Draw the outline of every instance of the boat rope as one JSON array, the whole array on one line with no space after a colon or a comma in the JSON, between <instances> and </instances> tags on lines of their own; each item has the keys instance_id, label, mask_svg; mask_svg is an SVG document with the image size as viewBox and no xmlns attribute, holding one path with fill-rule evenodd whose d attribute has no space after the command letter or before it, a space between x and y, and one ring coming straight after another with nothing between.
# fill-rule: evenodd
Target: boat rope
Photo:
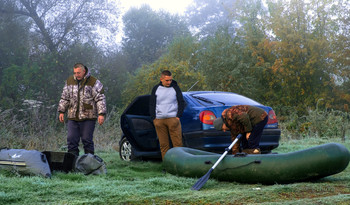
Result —
<instances>
[{"instance_id":1,"label":"boat rope","mask_svg":"<svg viewBox=\"0 0 350 205\"><path fill-rule=\"evenodd\" d=\"M246 164L235 167L231 167L223 169L219 169L221 170L232 169L236 169L241 168L247 166L251 164L260 164L261 162L261 160L255 160Z\"/></svg>"}]
</instances>

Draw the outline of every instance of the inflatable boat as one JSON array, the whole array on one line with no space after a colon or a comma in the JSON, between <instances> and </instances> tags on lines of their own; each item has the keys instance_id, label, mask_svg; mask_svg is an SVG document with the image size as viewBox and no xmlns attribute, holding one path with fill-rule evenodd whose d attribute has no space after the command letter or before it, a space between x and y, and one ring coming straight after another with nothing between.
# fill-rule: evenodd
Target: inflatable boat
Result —
<instances>
[{"instance_id":1,"label":"inflatable boat","mask_svg":"<svg viewBox=\"0 0 350 205\"><path fill-rule=\"evenodd\" d=\"M315 180L342 172L348 165L350 158L350 154L348 150L344 145L337 143L330 143L298 151L280 154L270 154L248 155L243 154L231 155L226 155L211 174L211 178L223 181L233 181L241 183L259 183L264 184L289 183ZM197 178L202 177L222 155L214 153L183 147L177 147L169 150L165 155L163 163L166 171L172 174L181 176Z\"/></svg>"}]
</instances>

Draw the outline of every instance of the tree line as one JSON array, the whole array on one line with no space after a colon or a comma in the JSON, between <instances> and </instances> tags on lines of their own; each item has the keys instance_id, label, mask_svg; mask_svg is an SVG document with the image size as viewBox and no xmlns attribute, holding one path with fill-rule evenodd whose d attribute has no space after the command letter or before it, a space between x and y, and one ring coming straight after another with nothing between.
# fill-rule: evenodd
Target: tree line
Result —
<instances>
[{"instance_id":1,"label":"tree line","mask_svg":"<svg viewBox=\"0 0 350 205\"><path fill-rule=\"evenodd\" d=\"M137 8L131 8L122 16L118 1L94 0L0 0L0 108L4 110L22 106L24 100L32 99L40 101L47 105L57 104L66 78L72 74L72 66L77 62L83 62L105 86L108 106L121 108L128 104L136 95L149 94L154 84L158 83L161 70L167 69L172 71L182 90L215 90L235 92L252 98L275 109L279 115L285 114L291 109L295 109L302 115L308 108L321 107L346 111L350 102L350 16L350 2L345 0L312 0L308 1L290 0L195 0L183 16L173 15L165 11L154 11L147 4ZM120 25L119 18L123 20L123 36L120 44L115 41Z\"/></svg>"}]
</instances>

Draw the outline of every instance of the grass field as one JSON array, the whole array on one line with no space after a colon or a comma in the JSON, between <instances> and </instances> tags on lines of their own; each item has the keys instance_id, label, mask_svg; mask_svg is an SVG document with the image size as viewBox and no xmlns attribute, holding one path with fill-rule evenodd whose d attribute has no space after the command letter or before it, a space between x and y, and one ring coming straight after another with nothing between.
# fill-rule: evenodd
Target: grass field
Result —
<instances>
[{"instance_id":1,"label":"grass field","mask_svg":"<svg viewBox=\"0 0 350 205\"><path fill-rule=\"evenodd\" d=\"M199 179L174 176L164 171L161 162L126 162L119 160L119 153L110 151L96 153L106 161L108 174L90 177L79 173L68 173L54 172L51 180L40 177L19 176L15 173L0 171L0 204L294 204L350 204L350 166L341 173L324 178L315 182L308 182L288 184L263 185L259 184L241 184L233 182L222 182L210 179L200 191L190 191L191 186ZM280 147L274 151L284 153L302 149L329 142L336 142L344 144L350 150L350 142L344 143L340 141L321 139L306 139L300 140L281 141Z\"/></svg>"}]
</instances>

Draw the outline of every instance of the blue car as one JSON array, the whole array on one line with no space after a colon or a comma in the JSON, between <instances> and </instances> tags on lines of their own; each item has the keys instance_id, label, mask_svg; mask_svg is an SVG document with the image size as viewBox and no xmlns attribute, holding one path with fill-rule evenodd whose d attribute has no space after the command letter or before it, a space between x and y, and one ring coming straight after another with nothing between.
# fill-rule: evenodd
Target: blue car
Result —
<instances>
[{"instance_id":1,"label":"blue car","mask_svg":"<svg viewBox=\"0 0 350 205\"><path fill-rule=\"evenodd\" d=\"M182 92L187 105L181 118L180 118L182 129L183 141L183 145L187 147L213 152L222 153L231 143L231 137L230 132L217 131L213 126L213 121L218 117L220 117L223 110L235 105L250 105L262 108L268 113L268 122L264 129L260 144L261 153L268 153L279 146L281 131L278 126L278 122L274 111L271 107L265 106L249 98L235 93L215 91L195 91L191 92ZM121 159L127 161L138 159L156 158L161 159L161 155L159 145L155 128L149 114L149 103L150 95L142 95L133 100L125 110L121 116L120 123L123 134L119 143L119 151Z\"/></svg>"}]
</instances>

